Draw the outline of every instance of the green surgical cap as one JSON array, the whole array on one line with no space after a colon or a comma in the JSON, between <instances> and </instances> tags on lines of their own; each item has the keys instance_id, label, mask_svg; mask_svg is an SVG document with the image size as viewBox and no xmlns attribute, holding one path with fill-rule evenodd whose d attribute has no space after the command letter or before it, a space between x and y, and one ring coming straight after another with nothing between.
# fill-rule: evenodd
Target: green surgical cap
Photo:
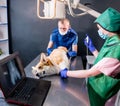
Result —
<instances>
[{"instance_id":1,"label":"green surgical cap","mask_svg":"<svg viewBox=\"0 0 120 106\"><path fill-rule=\"evenodd\" d=\"M120 30L120 13L116 10L112 8L109 8L105 10L95 21L95 23L99 24L100 26L107 30L111 32L115 32Z\"/></svg>"}]
</instances>

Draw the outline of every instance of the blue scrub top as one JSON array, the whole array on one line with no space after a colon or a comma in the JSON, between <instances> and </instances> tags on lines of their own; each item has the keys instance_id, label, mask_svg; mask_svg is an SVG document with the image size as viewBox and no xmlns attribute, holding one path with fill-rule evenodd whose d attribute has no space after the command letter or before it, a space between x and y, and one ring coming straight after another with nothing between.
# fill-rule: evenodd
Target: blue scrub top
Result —
<instances>
[{"instance_id":1,"label":"blue scrub top","mask_svg":"<svg viewBox=\"0 0 120 106\"><path fill-rule=\"evenodd\" d=\"M72 51L72 45L77 45L78 41L78 36L76 32L72 29L69 29L66 35L61 35L58 30L59 29L55 29L50 36L50 42L51 40L54 44L54 45L53 49L58 48L56 47L62 46L66 47L69 51Z\"/></svg>"}]
</instances>

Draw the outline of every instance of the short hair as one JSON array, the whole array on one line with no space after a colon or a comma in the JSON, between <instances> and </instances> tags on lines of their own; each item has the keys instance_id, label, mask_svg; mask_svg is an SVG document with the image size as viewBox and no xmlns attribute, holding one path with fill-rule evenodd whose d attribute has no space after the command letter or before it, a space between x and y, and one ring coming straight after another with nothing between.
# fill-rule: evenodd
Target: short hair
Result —
<instances>
[{"instance_id":1,"label":"short hair","mask_svg":"<svg viewBox=\"0 0 120 106\"><path fill-rule=\"evenodd\" d=\"M63 24L66 22L70 25L70 23L69 19L65 18L61 19L57 22Z\"/></svg>"}]
</instances>

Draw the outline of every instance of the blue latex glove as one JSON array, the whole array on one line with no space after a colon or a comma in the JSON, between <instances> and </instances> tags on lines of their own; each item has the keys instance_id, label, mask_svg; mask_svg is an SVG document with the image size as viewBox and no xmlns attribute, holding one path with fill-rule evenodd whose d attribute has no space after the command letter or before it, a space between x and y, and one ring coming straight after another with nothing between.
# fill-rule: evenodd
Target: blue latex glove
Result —
<instances>
[{"instance_id":1,"label":"blue latex glove","mask_svg":"<svg viewBox=\"0 0 120 106\"><path fill-rule=\"evenodd\" d=\"M77 56L77 52L75 51L69 51L68 54L69 57L73 57Z\"/></svg>"},{"instance_id":2,"label":"blue latex glove","mask_svg":"<svg viewBox=\"0 0 120 106\"><path fill-rule=\"evenodd\" d=\"M61 69L60 74L61 78L67 78L67 73L68 69L66 68L62 70Z\"/></svg>"},{"instance_id":3,"label":"blue latex glove","mask_svg":"<svg viewBox=\"0 0 120 106\"><path fill-rule=\"evenodd\" d=\"M92 42L92 41L88 35L86 33L86 38L84 40L84 44L85 44L87 48L89 48L90 51L93 52L97 49L95 47Z\"/></svg>"},{"instance_id":4,"label":"blue latex glove","mask_svg":"<svg viewBox=\"0 0 120 106\"><path fill-rule=\"evenodd\" d=\"M53 50L52 48L47 48L47 52L49 56Z\"/></svg>"}]
</instances>

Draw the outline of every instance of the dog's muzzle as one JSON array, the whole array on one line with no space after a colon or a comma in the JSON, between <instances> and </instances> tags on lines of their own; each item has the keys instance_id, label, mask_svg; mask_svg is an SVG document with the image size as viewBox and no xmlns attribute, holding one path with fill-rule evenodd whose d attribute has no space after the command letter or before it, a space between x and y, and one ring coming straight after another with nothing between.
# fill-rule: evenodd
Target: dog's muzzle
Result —
<instances>
[{"instance_id":1,"label":"dog's muzzle","mask_svg":"<svg viewBox=\"0 0 120 106\"><path fill-rule=\"evenodd\" d=\"M40 78L42 78L46 76L45 71L38 73L35 75Z\"/></svg>"}]
</instances>

